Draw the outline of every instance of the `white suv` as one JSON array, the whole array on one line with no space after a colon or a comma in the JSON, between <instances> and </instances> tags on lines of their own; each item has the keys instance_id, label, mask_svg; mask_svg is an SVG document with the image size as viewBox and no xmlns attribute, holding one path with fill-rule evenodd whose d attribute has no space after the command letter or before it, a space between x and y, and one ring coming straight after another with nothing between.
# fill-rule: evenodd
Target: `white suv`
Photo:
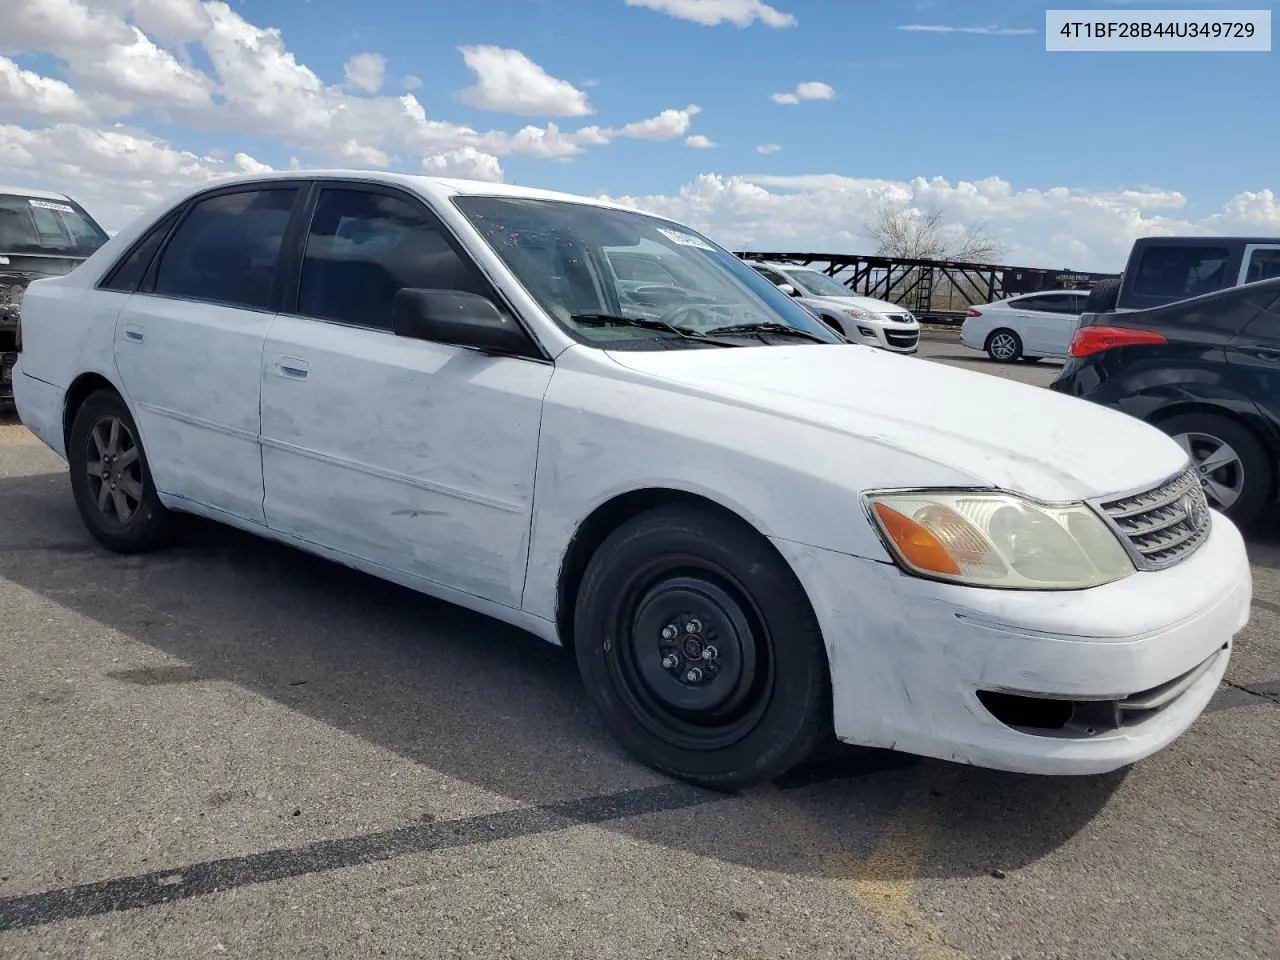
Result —
<instances>
[{"instance_id":1,"label":"white suv","mask_svg":"<svg viewBox=\"0 0 1280 960\"><path fill-rule=\"evenodd\" d=\"M70 275L33 281L25 297L15 395L22 422L69 465L70 490L88 531L110 549L132 553L164 544L177 512L212 518L504 620L575 651L588 695L619 742L653 768L717 789L769 780L805 758L825 737L1032 774L1089 774L1127 765L1172 743L1206 707L1227 667L1233 638L1249 618L1253 584L1237 527L1208 508L1186 453L1162 431L1114 410L1031 386L848 344L728 251L679 223L595 200L496 184L341 171L247 175L202 188L120 232ZM610 263L635 250L661 250L680 282L624 286Z\"/></svg>"},{"instance_id":2,"label":"white suv","mask_svg":"<svg viewBox=\"0 0 1280 960\"><path fill-rule=\"evenodd\" d=\"M893 352L912 354L917 352L921 326L911 312L894 303L857 295L828 275L812 268L762 261L749 263L757 272L795 298L815 315L850 340Z\"/></svg>"}]
</instances>

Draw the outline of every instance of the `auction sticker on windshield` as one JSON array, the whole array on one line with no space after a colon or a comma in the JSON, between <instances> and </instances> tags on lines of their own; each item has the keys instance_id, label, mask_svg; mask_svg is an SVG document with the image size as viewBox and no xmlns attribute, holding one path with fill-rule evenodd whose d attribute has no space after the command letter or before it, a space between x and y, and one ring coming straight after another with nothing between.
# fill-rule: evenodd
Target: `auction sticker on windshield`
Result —
<instances>
[{"instance_id":1,"label":"auction sticker on windshield","mask_svg":"<svg viewBox=\"0 0 1280 960\"><path fill-rule=\"evenodd\" d=\"M68 205L52 202L34 199L30 199L29 204L33 207L53 210L65 213L74 213L74 208Z\"/></svg>"},{"instance_id":2,"label":"auction sticker on windshield","mask_svg":"<svg viewBox=\"0 0 1280 960\"><path fill-rule=\"evenodd\" d=\"M672 241L678 244L705 250L712 251L713 247L696 237L682 232L665 228L658 228L659 232Z\"/></svg>"}]
</instances>

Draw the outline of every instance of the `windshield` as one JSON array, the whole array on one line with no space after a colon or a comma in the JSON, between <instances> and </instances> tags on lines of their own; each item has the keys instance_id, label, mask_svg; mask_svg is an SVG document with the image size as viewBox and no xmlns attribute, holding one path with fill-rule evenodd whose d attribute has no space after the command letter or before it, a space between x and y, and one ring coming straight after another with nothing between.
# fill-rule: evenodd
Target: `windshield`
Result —
<instances>
[{"instance_id":1,"label":"windshield","mask_svg":"<svg viewBox=\"0 0 1280 960\"><path fill-rule=\"evenodd\" d=\"M85 211L70 203L9 194L0 194L0 254L19 254L86 258L107 241L107 235Z\"/></svg>"},{"instance_id":2,"label":"windshield","mask_svg":"<svg viewBox=\"0 0 1280 960\"><path fill-rule=\"evenodd\" d=\"M584 343L622 349L664 349L769 343L844 342L827 327L732 254L685 228L644 214L564 201L459 195L453 200L535 300L572 336ZM765 330L736 330L703 340L696 336L727 327L769 325Z\"/></svg>"},{"instance_id":3,"label":"windshield","mask_svg":"<svg viewBox=\"0 0 1280 960\"><path fill-rule=\"evenodd\" d=\"M827 275L814 270L790 270L789 276L794 285L798 286L802 292L810 296L827 297L851 297L856 295L852 290Z\"/></svg>"}]
</instances>

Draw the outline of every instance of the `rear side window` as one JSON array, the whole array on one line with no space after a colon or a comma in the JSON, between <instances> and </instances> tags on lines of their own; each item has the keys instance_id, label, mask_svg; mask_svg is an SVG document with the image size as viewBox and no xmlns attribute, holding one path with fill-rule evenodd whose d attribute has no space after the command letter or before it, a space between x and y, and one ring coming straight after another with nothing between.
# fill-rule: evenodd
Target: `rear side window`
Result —
<instances>
[{"instance_id":1,"label":"rear side window","mask_svg":"<svg viewBox=\"0 0 1280 960\"><path fill-rule=\"evenodd\" d=\"M1080 303L1076 297L1065 294L1039 294L1025 297L1012 301L1010 305L1017 309L1051 313L1074 314L1079 312Z\"/></svg>"},{"instance_id":2,"label":"rear side window","mask_svg":"<svg viewBox=\"0 0 1280 960\"><path fill-rule=\"evenodd\" d=\"M1280 249L1259 249L1252 253L1247 269L1245 282L1250 283L1273 278L1280 277Z\"/></svg>"},{"instance_id":3,"label":"rear side window","mask_svg":"<svg viewBox=\"0 0 1280 960\"><path fill-rule=\"evenodd\" d=\"M1216 246L1190 247L1168 246L1155 246L1147 249L1142 256L1133 281L1134 295L1179 298L1193 297L1221 289L1225 282L1225 273L1230 254L1228 248Z\"/></svg>"},{"instance_id":4,"label":"rear side window","mask_svg":"<svg viewBox=\"0 0 1280 960\"><path fill-rule=\"evenodd\" d=\"M396 197L367 191L327 188L320 193L307 240L300 281L297 312L301 315L382 330L391 329L391 308L396 293L403 288L451 289L493 298L493 291L475 266L456 252L434 217L421 207Z\"/></svg>"},{"instance_id":5,"label":"rear side window","mask_svg":"<svg viewBox=\"0 0 1280 960\"><path fill-rule=\"evenodd\" d=\"M156 273L154 292L159 295L215 302L240 307L264 309L270 306L281 242L298 192L296 188L274 188L222 194L202 200L193 206L162 253Z\"/></svg>"},{"instance_id":6,"label":"rear side window","mask_svg":"<svg viewBox=\"0 0 1280 960\"><path fill-rule=\"evenodd\" d=\"M180 214L180 209L169 214L156 224L112 270L100 285L104 289L136 293L157 251Z\"/></svg>"}]
</instances>

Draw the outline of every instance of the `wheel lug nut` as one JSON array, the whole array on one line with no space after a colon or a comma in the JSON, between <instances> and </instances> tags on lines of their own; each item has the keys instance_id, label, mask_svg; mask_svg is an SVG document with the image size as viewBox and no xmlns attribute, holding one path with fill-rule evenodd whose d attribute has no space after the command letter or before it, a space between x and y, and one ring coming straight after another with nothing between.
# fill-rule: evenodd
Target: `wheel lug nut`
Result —
<instances>
[{"instance_id":1,"label":"wheel lug nut","mask_svg":"<svg viewBox=\"0 0 1280 960\"><path fill-rule=\"evenodd\" d=\"M705 647L701 655L704 660L712 661L718 658L718 651L716 647L710 645Z\"/></svg>"},{"instance_id":2,"label":"wheel lug nut","mask_svg":"<svg viewBox=\"0 0 1280 960\"><path fill-rule=\"evenodd\" d=\"M661 635L664 640L674 640L678 633L677 628L673 625L668 625L662 630Z\"/></svg>"},{"instance_id":3,"label":"wheel lug nut","mask_svg":"<svg viewBox=\"0 0 1280 960\"><path fill-rule=\"evenodd\" d=\"M670 670L677 667L679 662L678 658L675 655L669 654L662 659L662 666L666 669Z\"/></svg>"},{"instance_id":4,"label":"wheel lug nut","mask_svg":"<svg viewBox=\"0 0 1280 960\"><path fill-rule=\"evenodd\" d=\"M701 622L696 618L690 620L686 625L686 632L690 634L696 634L701 632L702 628Z\"/></svg>"},{"instance_id":5,"label":"wheel lug nut","mask_svg":"<svg viewBox=\"0 0 1280 960\"><path fill-rule=\"evenodd\" d=\"M704 674L701 668L696 667L689 670L686 675L686 680L690 682L697 682L703 679Z\"/></svg>"}]
</instances>

